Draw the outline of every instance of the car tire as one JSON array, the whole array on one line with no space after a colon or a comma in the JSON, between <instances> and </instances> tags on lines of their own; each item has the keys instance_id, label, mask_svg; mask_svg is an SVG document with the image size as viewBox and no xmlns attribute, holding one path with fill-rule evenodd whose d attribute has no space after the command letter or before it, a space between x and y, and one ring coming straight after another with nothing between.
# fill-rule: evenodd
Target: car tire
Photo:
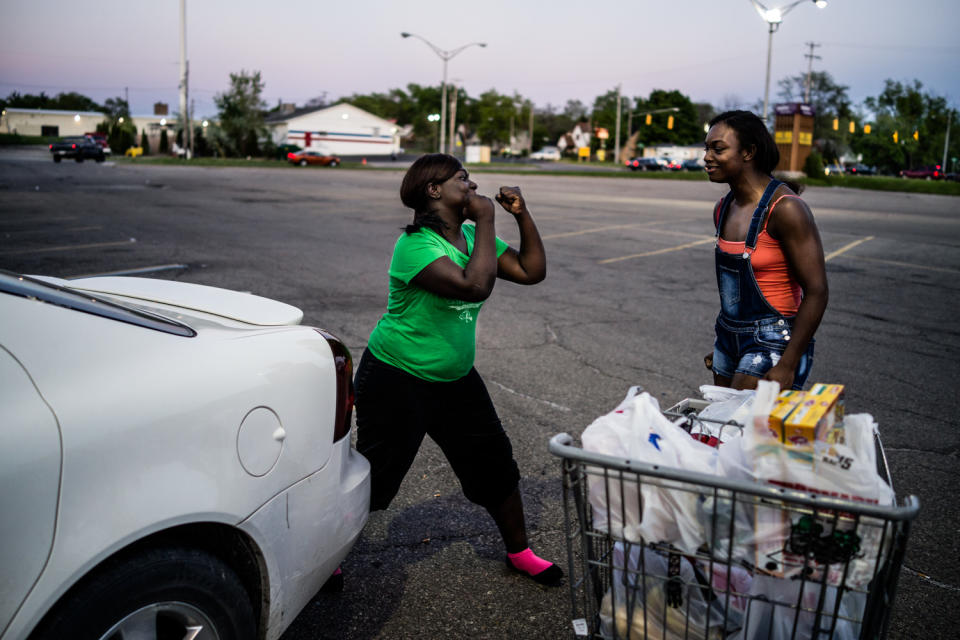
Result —
<instances>
[{"instance_id":1,"label":"car tire","mask_svg":"<svg viewBox=\"0 0 960 640\"><path fill-rule=\"evenodd\" d=\"M308 165L308 162L304 159L303 159L299 161L299 165L303 167L304 167Z\"/></svg>"},{"instance_id":2,"label":"car tire","mask_svg":"<svg viewBox=\"0 0 960 640\"><path fill-rule=\"evenodd\" d=\"M41 624L30 640L51 640L59 638L97 638L104 640L123 638L144 628L148 629L148 635L135 635L153 640L169 637L189 637L189 627L204 627L199 637L223 640L255 640L257 624L249 596L236 574L225 562L205 552L180 548L157 548L117 561L113 561L73 590Z\"/></svg>"},{"instance_id":3,"label":"car tire","mask_svg":"<svg viewBox=\"0 0 960 640\"><path fill-rule=\"evenodd\" d=\"M334 160L333 159L330 163L330 164L331 167L335 167L339 165L338 161Z\"/></svg>"},{"instance_id":4,"label":"car tire","mask_svg":"<svg viewBox=\"0 0 960 640\"><path fill-rule=\"evenodd\" d=\"M82 163L84 160L85 159L81 156L77 156L74 160L78 163Z\"/></svg>"},{"instance_id":5,"label":"car tire","mask_svg":"<svg viewBox=\"0 0 960 640\"><path fill-rule=\"evenodd\" d=\"M59 155L55 155L54 157L53 155L53 161L56 163L60 163L62 159Z\"/></svg>"}]
</instances>

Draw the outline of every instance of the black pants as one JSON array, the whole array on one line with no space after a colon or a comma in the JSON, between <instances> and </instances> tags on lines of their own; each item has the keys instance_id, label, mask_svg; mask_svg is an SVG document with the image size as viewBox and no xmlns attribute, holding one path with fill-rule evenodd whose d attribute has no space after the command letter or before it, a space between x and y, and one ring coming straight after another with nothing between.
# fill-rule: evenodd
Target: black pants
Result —
<instances>
[{"instance_id":1,"label":"black pants","mask_svg":"<svg viewBox=\"0 0 960 640\"><path fill-rule=\"evenodd\" d=\"M427 381L380 361L366 349L361 358L355 378L358 435L357 448L371 463L371 511L385 509L395 496L421 445L424 435L429 435L443 451L459 481L464 494L470 501L485 507L497 507L518 487L519 471L513 456L511 444L502 426L482 379L474 368L463 378L450 382Z\"/></svg>"}]
</instances>

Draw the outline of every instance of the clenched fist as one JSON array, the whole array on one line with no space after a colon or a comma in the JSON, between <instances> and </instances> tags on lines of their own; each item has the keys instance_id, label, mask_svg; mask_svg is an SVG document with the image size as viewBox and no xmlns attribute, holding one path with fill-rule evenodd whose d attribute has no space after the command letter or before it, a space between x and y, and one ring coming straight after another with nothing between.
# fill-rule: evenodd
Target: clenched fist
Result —
<instances>
[{"instance_id":1,"label":"clenched fist","mask_svg":"<svg viewBox=\"0 0 960 640\"><path fill-rule=\"evenodd\" d=\"M499 192L495 197L502 207L508 212L516 216L520 215L526 211L526 205L519 186L512 187L502 186Z\"/></svg>"}]
</instances>

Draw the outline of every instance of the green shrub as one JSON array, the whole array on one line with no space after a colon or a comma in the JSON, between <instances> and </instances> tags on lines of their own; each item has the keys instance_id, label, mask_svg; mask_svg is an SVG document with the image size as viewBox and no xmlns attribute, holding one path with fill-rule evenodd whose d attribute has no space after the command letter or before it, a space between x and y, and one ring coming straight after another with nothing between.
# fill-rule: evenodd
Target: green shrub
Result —
<instances>
[{"instance_id":1,"label":"green shrub","mask_svg":"<svg viewBox=\"0 0 960 640\"><path fill-rule=\"evenodd\" d=\"M811 150L804 164L803 170L807 177L816 179L824 177L824 169L823 160L820 154L815 150Z\"/></svg>"}]
</instances>

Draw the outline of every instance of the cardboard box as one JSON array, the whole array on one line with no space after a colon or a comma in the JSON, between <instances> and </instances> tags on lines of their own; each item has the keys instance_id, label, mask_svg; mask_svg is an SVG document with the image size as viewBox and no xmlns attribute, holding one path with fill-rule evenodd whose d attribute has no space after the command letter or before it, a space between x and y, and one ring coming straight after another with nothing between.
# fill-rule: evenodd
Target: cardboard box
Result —
<instances>
[{"instance_id":1,"label":"cardboard box","mask_svg":"<svg viewBox=\"0 0 960 640\"><path fill-rule=\"evenodd\" d=\"M784 420L783 440L786 445L800 447L812 447L813 443L818 437L822 440L835 424L842 422L844 411L844 385L828 384L816 383L804 395L803 401L796 406Z\"/></svg>"},{"instance_id":2,"label":"cardboard box","mask_svg":"<svg viewBox=\"0 0 960 640\"><path fill-rule=\"evenodd\" d=\"M787 390L780 393L772 411L769 417L769 426L772 433L777 440L781 442L785 442L785 430L784 425L787 418L790 414L805 398L805 391Z\"/></svg>"}]
</instances>

